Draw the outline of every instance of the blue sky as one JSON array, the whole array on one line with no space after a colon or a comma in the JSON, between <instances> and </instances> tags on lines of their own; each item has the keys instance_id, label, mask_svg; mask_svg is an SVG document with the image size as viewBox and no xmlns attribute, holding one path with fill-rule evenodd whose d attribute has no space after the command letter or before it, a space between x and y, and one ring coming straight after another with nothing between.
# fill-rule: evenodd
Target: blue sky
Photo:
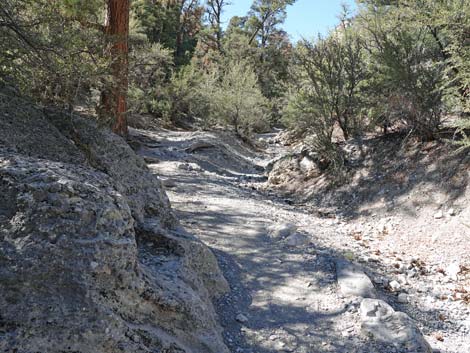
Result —
<instances>
[{"instance_id":1,"label":"blue sky","mask_svg":"<svg viewBox=\"0 0 470 353\"><path fill-rule=\"evenodd\" d=\"M289 6L287 19L283 27L289 34L294 41L298 40L302 37L310 38L320 33L325 34L338 23L338 15L341 11L341 4L345 4L349 5L351 9L355 9L355 4L354 0L298 0L293 6ZM224 19L227 25L229 19L233 16L243 16L247 14L252 3L252 0L232 0L232 5L225 7Z\"/></svg>"}]
</instances>

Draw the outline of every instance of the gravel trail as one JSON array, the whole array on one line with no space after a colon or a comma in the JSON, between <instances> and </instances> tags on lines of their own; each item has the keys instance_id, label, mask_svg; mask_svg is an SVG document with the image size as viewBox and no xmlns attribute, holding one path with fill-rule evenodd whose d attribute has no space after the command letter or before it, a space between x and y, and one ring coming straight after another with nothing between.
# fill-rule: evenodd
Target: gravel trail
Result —
<instances>
[{"instance_id":1,"label":"gravel trail","mask_svg":"<svg viewBox=\"0 0 470 353\"><path fill-rule=\"evenodd\" d=\"M219 300L217 305L226 343L233 353L316 352L402 352L399 348L372 340L362 333L358 298L343 296L337 283L335 261L345 256L345 249L353 248L350 240L337 230L344 226L340 220L321 217L294 206L273 194L256 191L256 184L265 181L262 173L263 167L282 147L276 146L262 153L255 153L239 143L231 142L229 135L214 135L200 132L134 132L140 143L140 154L145 157L151 169L163 179L173 207L182 224L212 248L231 287L231 292ZM437 351L452 353L464 352L468 339L453 335L453 345L446 345L427 336ZM416 312L410 305L396 304L396 297L378 286L378 296L413 317ZM379 266L365 268L370 278L385 276ZM419 323L425 334L431 335L432 327ZM418 311L425 321L431 314ZM223 143L223 136L229 139Z\"/></svg>"}]
</instances>

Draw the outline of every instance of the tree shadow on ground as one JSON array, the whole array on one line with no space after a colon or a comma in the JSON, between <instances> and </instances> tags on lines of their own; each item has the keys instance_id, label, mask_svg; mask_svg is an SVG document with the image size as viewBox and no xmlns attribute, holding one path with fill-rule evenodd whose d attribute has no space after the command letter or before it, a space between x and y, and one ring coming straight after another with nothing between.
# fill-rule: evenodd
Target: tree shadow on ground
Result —
<instances>
[{"instance_id":1,"label":"tree shadow on ground","mask_svg":"<svg viewBox=\"0 0 470 353\"><path fill-rule=\"evenodd\" d=\"M190 230L198 234L201 239L212 246L224 274L231 285L232 291L216 303L220 319L225 331L225 339L232 352L272 353L284 351L299 352L395 352L393 347L370 340L359 334L357 307L355 312L348 311L348 300L342 298L338 293L334 261L342 256L336 249L315 247L287 248L282 242L268 237L263 218L252 223L253 215L250 210L236 205L226 206L232 208L216 207L205 208L187 201L180 201L175 203L178 218L192 222L189 226ZM191 176L185 176L180 181L182 186L180 192L185 194L184 188L194 185L208 198L230 197L222 192L218 187L227 187L225 183L220 184L213 180L196 180ZM378 287L380 297L414 317L427 321L438 318L440 312L427 312L417 308L406 310L410 305L406 306L399 305L391 294ZM285 288L291 288L294 296L298 294L299 300L276 298L276 293ZM354 327L354 334L343 335L346 327L342 326L342 322L350 322ZM264 306L259 298L260 293L271 293L274 297L267 297ZM236 318L241 313L249 317L246 324L239 323ZM380 273L371 267L366 269L372 278ZM328 308L328 297L333 298L337 302ZM271 335L279 335L278 339L270 340ZM306 278L313 280L313 286L306 282ZM280 347L281 342L285 343L286 347ZM203 186L206 182L212 187ZM431 332L432 326L426 332ZM300 279L300 283L294 279Z\"/></svg>"},{"instance_id":2,"label":"tree shadow on ground","mask_svg":"<svg viewBox=\"0 0 470 353\"><path fill-rule=\"evenodd\" d=\"M171 192L182 197L172 201L178 217L188 229L212 247L232 291L215 303L224 329L225 341L233 353L270 353L287 351L299 353L316 352L341 352L384 353L395 352L396 348L369 339L360 334L357 307L352 309L349 300L341 297L338 292L334 260L343 256L337 249L314 246L308 247L288 248L281 241L269 239L266 230L269 208L249 209L245 205L256 192L260 204L270 202L281 208L289 208L285 199L247 189L240 189L237 178L222 179L194 171L170 171L163 175L177 179L179 185ZM363 199L356 199L355 204L345 204L351 209L350 216L359 216L360 206L381 196L390 202L419 185L423 176L434 182L447 170L449 179L454 175L445 167L438 166L436 171L428 168L436 163L432 158L424 159L418 148L405 163L395 166L390 163L381 167L381 157L370 154L373 173L351 186L354 192L363 192ZM383 288L377 288L380 297L396 308L419 320L426 334L430 334L441 325L438 318L442 313L436 310L426 311L412 304L405 305L397 303L396 298ZM380 186L394 184L394 173L405 170L410 162L415 163L415 168L421 175L407 178L407 189L398 188L393 194L380 195ZM455 192L454 187L444 188L450 197L457 198L468 184L465 176ZM372 278L381 274L379 265L367 264L365 270ZM394 155L390 159L397 160L402 152L390 143L389 147ZM466 156L460 156L461 160L449 157L453 162L452 168L458 168ZM248 321L243 324L236 320L239 313L247 315ZM345 199L352 196L350 189L339 190ZM168 161L180 161L181 155L170 157ZM206 202L210 199L217 200L226 199L226 203ZM197 198L190 200L182 196L197 194ZM228 193L236 189L238 194L232 198ZM288 298L275 298L279 291ZM349 322L352 328L351 332L344 332ZM375 189L367 183L379 183ZM358 163L367 163L364 156ZM284 342L284 347L279 346L280 342ZM273 335L280 338L271 339Z\"/></svg>"},{"instance_id":3,"label":"tree shadow on ground","mask_svg":"<svg viewBox=\"0 0 470 353\"><path fill-rule=\"evenodd\" d=\"M317 249L325 253L320 261L324 262L323 266L312 266L302 260L295 262L284 262L288 268L287 276L281 271L277 272L271 256L259 256L251 259L247 256L233 255L213 248L224 274L231 285L232 291L217 302L217 310L225 331L225 339L232 352L268 353L283 352L354 352L371 353L382 352L387 353L396 352L396 347L378 342L363 336L355 339L353 335L359 335L358 314L354 311L350 317L346 317L350 310L347 297L343 307L326 310L317 310L315 301L305 305L298 305L294 303L267 303L266 307L254 306L252 295L261 289L273 293L281 286L288 285L289 279L304 275L307 270L313 278L321 278L311 290L320 293L324 291L332 296L337 295L329 290L336 289L336 278L334 269L330 265L342 255L331 249ZM379 298L389 303L398 311L402 311L419 321L425 334L430 334L437 329L436 324L443 325L439 320L439 316L443 313L438 310L427 311L411 304L398 304L394 295L382 288L376 287ZM356 322L356 326L350 336L344 334L345 327L339 329L338 324L343 321ZM245 273L254 267L257 267L258 277L264 279L258 282L246 280ZM236 317L240 312L248 315L248 322L244 324L237 322ZM379 274L370 269L365 269L371 277ZM278 342L287 342L285 347L279 346ZM270 338L273 334L278 337L272 342ZM244 242L248 247L257 245ZM295 345L289 346L289 341L294 341ZM281 254L274 252L274 257ZM282 254L287 254L285 248ZM297 252L305 251L300 248Z\"/></svg>"},{"instance_id":4,"label":"tree shadow on ground","mask_svg":"<svg viewBox=\"0 0 470 353\"><path fill-rule=\"evenodd\" d=\"M195 132L185 140L170 139L171 137L164 138L161 134L153 137L145 135L145 132L132 130L132 140L138 142L137 150L141 156L156 158L168 162L183 162L194 163L202 170L224 176L238 178L246 175L250 175L255 178L260 176L263 170L255 161L256 154L251 147L247 145L242 141L226 132L217 132L211 133L205 132ZM187 149L201 142L208 147L197 149L191 152ZM158 137L158 142L154 139Z\"/></svg>"}]
</instances>

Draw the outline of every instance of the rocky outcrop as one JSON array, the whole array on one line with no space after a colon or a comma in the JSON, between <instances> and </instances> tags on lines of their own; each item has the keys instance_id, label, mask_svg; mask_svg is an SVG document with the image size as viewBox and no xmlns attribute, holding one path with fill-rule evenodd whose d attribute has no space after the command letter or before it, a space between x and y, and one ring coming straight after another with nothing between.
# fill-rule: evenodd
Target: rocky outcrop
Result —
<instances>
[{"instance_id":1,"label":"rocky outcrop","mask_svg":"<svg viewBox=\"0 0 470 353\"><path fill-rule=\"evenodd\" d=\"M227 291L228 287L210 250L180 227L172 214L169 203L159 180L150 173L143 160L135 155L124 140L99 127L90 119L42 111L14 97L0 95L0 350L6 352L82 352L153 352L220 353L227 352L211 299Z\"/></svg>"}]
</instances>

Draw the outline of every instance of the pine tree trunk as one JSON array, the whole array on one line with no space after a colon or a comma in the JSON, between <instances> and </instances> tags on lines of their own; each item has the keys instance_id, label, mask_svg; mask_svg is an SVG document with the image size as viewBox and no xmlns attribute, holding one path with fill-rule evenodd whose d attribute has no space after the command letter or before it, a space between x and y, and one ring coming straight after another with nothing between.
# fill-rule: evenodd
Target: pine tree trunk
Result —
<instances>
[{"instance_id":1,"label":"pine tree trunk","mask_svg":"<svg viewBox=\"0 0 470 353\"><path fill-rule=\"evenodd\" d=\"M130 7L129 0L107 0L107 13L105 27L105 33L109 42L109 54L112 60L111 69L113 80L110 88L102 93L101 102L103 109L103 113L109 118L111 118L113 131L122 136L126 136L128 132L127 121L127 102L128 80L128 46L129 24L129 15Z\"/></svg>"}]
</instances>

